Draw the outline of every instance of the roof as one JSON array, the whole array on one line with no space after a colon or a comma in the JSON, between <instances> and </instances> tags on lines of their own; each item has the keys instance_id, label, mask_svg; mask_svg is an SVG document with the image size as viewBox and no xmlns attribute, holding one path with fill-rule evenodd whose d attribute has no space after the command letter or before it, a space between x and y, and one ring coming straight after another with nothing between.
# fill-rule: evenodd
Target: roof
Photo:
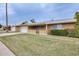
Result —
<instances>
[{"instance_id":1,"label":"roof","mask_svg":"<svg viewBox=\"0 0 79 59\"><path fill-rule=\"evenodd\" d=\"M46 23L48 24L53 24L64 23L71 23L76 22L76 19L71 19L67 20L60 20L49 22Z\"/></svg>"},{"instance_id":2,"label":"roof","mask_svg":"<svg viewBox=\"0 0 79 59\"><path fill-rule=\"evenodd\" d=\"M27 26L25 25L30 26L36 26L41 25L52 24L56 24L69 23L75 23L76 21L76 19L68 19L70 20L66 19L68 20L58 20L47 22L43 22L33 23L21 24L16 26Z\"/></svg>"}]
</instances>

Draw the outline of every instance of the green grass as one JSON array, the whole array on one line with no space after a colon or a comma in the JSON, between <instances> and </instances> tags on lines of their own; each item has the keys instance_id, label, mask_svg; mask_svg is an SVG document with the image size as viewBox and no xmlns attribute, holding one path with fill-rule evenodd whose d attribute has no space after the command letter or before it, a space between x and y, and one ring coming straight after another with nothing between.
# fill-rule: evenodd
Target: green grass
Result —
<instances>
[{"instance_id":1,"label":"green grass","mask_svg":"<svg viewBox=\"0 0 79 59\"><path fill-rule=\"evenodd\" d=\"M79 39L77 38L62 37L60 36L53 36L47 35L49 36L44 35L40 35L26 34L19 34L21 35L16 35L10 36L0 37L0 41L2 41L15 55L20 56L67 56L65 55L69 56L74 55L79 55Z\"/></svg>"}]
</instances>

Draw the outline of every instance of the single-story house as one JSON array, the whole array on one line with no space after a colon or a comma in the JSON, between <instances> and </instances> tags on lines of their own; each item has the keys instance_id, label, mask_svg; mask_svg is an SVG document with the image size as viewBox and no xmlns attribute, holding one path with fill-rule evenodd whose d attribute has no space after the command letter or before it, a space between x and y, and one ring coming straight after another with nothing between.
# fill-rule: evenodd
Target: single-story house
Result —
<instances>
[{"instance_id":1,"label":"single-story house","mask_svg":"<svg viewBox=\"0 0 79 59\"><path fill-rule=\"evenodd\" d=\"M60 29L74 29L75 27L76 19L71 19L67 20L63 20L55 21L47 22L33 23L19 24L21 25L12 26L11 30L12 28L12 31L20 32L33 33L46 34L51 30Z\"/></svg>"}]
</instances>

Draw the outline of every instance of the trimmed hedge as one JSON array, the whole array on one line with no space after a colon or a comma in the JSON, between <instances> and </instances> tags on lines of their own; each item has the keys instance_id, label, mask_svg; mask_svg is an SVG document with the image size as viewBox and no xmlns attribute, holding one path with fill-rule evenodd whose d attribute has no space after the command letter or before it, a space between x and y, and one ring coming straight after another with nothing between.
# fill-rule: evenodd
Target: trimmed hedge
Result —
<instances>
[{"instance_id":1,"label":"trimmed hedge","mask_svg":"<svg viewBox=\"0 0 79 59\"><path fill-rule=\"evenodd\" d=\"M67 30L51 30L49 33L49 34L54 35L63 36L67 36L69 34Z\"/></svg>"},{"instance_id":2,"label":"trimmed hedge","mask_svg":"<svg viewBox=\"0 0 79 59\"><path fill-rule=\"evenodd\" d=\"M71 30L66 29L68 30L53 30L49 31L49 33L47 34L54 35L61 36L65 36L70 37L79 38L79 36L76 36L75 34L75 30L71 29Z\"/></svg>"}]
</instances>

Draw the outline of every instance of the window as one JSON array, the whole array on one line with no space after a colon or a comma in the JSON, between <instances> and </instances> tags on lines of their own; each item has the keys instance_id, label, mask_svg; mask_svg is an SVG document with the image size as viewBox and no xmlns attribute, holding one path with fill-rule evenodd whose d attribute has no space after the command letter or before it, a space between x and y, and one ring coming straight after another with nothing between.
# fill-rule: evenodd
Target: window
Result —
<instances>
[{"instance_id":1,"label":"window","mask_svg":"<svg viewBox=\"0 0 79 59\"><path fill-rule=\"evenodd\" d=\"M58 30L62 29L63 29L63 28L62 24L57 24L59 25L53 25L53 29L60 29Z\"/></svg>"}]
</instances>

